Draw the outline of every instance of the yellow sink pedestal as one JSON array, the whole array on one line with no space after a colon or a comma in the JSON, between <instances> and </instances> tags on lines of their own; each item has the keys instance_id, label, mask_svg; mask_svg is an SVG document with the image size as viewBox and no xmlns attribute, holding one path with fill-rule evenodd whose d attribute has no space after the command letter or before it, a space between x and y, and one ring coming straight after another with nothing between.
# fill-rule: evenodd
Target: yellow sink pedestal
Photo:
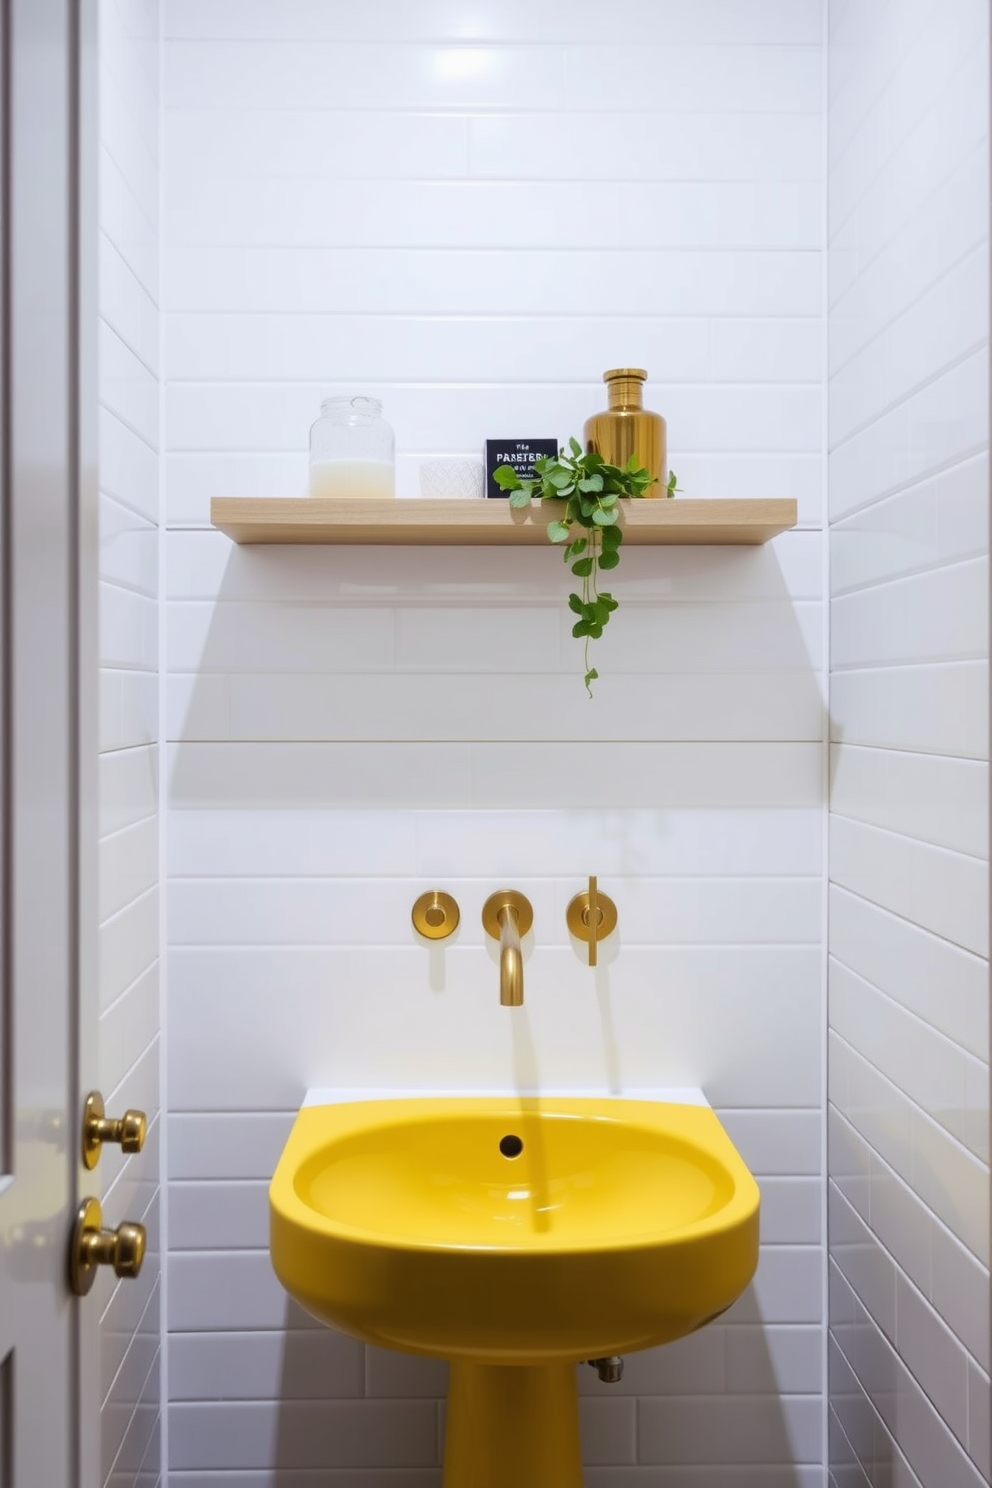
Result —
<instances>
[{"instance_id":1,"label":"yellow sink pedestal","mask_svg":"<svg viewBox=\"0 0 992 1488\"><path fill-rule=\"evenodd\" d=\"M445 1448L443 1488L510 1488L514 1485L538 1485L542 1488L582 1488L583 1480L579 1433L575 1363L567 1362L529 1366L491 1365L457 1361L451 1364Z\"/></svg>"}]
</instances>

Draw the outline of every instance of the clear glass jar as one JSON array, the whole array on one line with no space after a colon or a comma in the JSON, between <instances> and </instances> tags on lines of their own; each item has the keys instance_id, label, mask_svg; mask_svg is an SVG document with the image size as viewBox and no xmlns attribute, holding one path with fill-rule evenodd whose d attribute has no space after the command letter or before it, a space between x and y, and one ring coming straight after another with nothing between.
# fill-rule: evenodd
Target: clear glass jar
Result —
<instances>
[{"instance_id":1,"label":"clear glass jar","mask_svg":"<svg viewBox=\"0 0 992 1488\"><path fill-rule=\"evenodd\" d=\"M382 417L382 406L378 399L366 396L336 396L322 401L320 416L310 429L309 493L311 497L367 499L393 498L395 483L394 438L392 429Z\"/></svg>"}]
</instances>

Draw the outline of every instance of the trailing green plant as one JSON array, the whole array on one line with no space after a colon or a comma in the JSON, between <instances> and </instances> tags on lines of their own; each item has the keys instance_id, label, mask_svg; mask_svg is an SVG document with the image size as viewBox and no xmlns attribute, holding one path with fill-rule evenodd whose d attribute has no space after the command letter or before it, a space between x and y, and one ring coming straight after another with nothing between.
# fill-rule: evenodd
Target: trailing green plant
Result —
<instances>
[{"instance_id":1,"label":"trailing green plant","mask_svg":"<svg viewBox=\"0 0 992 1488\"><path fill-rule=\"evenodd\" d=\"M565 544L563 558L581 584L581 591L569 594L569 609L577 616L572 628L573 636L584 640L584 683L590 696L599 672L589 662L589 642L600 637L619 603L611 593L598 589L599 572L613 570L619 565L623 531L618 523L620 498L642 498L656 480L632 458L624 468L608 464L596 451L584 452L575 437L569 439L569 454L562 448L557 457L541 457L534 462L534 477L521 478L508 464L496 469L494 479L508 493L511 506L526 507L533 498L564 502L564 512L546 527L551 543ZM670 475L665 494L671 498L678 489L674 473Z\"/></svg>"}]
</instances>

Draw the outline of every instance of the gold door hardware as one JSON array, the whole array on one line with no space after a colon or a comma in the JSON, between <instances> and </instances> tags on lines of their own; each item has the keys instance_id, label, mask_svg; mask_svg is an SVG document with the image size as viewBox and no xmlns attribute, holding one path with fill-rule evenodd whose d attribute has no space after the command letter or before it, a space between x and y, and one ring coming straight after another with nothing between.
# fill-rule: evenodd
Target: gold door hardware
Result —
<instances>
[{"instance_id":1,"label":"gold door hardware","mask_svg":"<svg viewBox=\"0 0 992 1488\"><path fill-rule=\"evenodd\" d=\"M147 1239L145 1227L138 1223L124 1222L115 1230L103 1228L101 1206L96 1199L90 1198L83 1201L78 1211L72 1237L70 1255L70 1282L73 1292L83 1297L91 1290L99 1265L111 1265L117 1277L133 1278L139 1275L144 1257Z\"/></svg>"},{"instance_id":2,"label":"gold door hardware","mask_svg":"<svg viewBox=\"0 0 992 1488\"><path fill-rule=\"evenodd\" d=\"M533 923L533 911L529 900L519 892L512 890L501 890L488 897L482 909L482 922L487 935L500 941L500 1003L505 1006L519 1006L523 1004L523 964L520 940L530 929Z\"/></svg>"},{"instance_id":3,"label":"gold door hardware","mask_svg":"<svg viewBox=\"0 0 992 1488\"><path fill-rule=\"evenodd\" d=\"M597 943L611 934L616 927L618 919L616 905L610 897L598 891L597 878L590 875L588 891L575 895L567 906L566 917L567 927L573 936L588 943L588 965L594 968L597 964Z\"/></svg>"},{"instance_id":4,"label":"gold door hardware","mask_svg":"<svg viewBox=\"0 0 992 1488\"><path fill-rule=\"evenodd\" d=\"M449 937L456 929L460 920L460 911L454 898L444 892L435 890L426 892L417 899L412 909L412 922L417 932L428 939L437 940Z\"/></svg>"},{"instance_id":5,"label":"gold door hardware","mask_svg":"<svg viewBox=\"0 0 992 1488\"><path fill-rule=\"evenodd\" d=\"M106 1142L120 1144L124 1153L137 1153L143 1149L147 1128L146 1113L129 1108L121 1118L106 1118L103 1096L97 1091L92 1091L85 1100L82 1130L82 1160L87 1169L94 1169L99 1160L102 1144Z\"/></svg>"}]
</instances>

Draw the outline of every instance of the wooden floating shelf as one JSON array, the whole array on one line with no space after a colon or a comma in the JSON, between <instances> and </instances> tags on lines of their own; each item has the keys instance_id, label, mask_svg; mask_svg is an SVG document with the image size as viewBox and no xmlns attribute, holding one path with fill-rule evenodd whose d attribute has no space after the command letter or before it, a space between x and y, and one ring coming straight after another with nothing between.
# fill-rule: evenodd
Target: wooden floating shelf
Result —
<instances>
[{"instance_id":1,"label":"wooden floating shelf","mask_svg":"<svg viewBox=\"0 0 992 1488\"><path fill-rule=\"evenodd\" d=\"M353 499L216 497L211 502L211 523L238 544L492 545L497 546L547 544L546 526L562 509L559 503L537 502L526 508L512 508L506 500ZM679 497L621 501L621 521L626 541L638 545L760 545L797 524L797 505L793 499L688 499Z\"/></svg>"}]
</instances>

